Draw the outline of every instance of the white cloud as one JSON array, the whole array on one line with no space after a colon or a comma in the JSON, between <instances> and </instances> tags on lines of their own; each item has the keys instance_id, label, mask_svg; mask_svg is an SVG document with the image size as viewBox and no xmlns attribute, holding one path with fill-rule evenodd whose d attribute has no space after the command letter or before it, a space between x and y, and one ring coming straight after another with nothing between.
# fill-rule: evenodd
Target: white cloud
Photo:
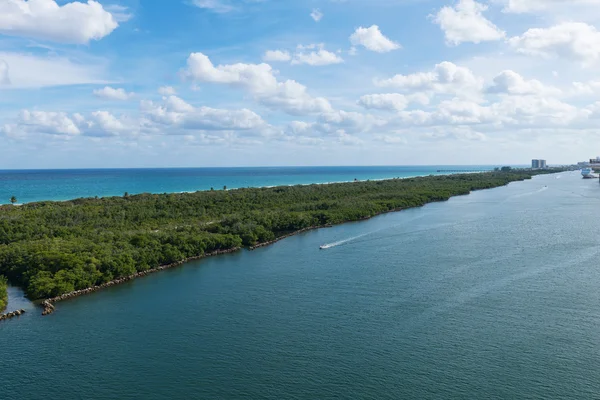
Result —
<instances>
[{"instance_id":1,"label":"white cloud","mask_svg":"<svg viewBox=\"0 0 600 400\"><path fill-rule=\"evenodd\" d=\"M205 107L194 107L175 95L163 98L163 104L156 104L151 101L142 101L140 107L140 115L133 117L125 115L118 117L107 111L101 110L95 111L86 116L76 113L38 111L22 110L15 120L0 127L0 134L12 137L17 137L30 134L46 134L68 138L77 136L102 137L150 135L188 135L191 131L194 135L217 131L224 133L241 132L264 135L274 134L275 130L258 115L248 109L230 110Z\"/></svg>"},{"instance_id":2,"label":"white cloud","mask_svg":"<svg viewBox=\"0 0 600 400\"><path fill-rule=\"evenodd\" d=\"M86 120L86 118L77 114L75 119L82 130L83 135L97 137L108 137L126 135L132 135L136 133L139 128L137 121L130 120L126 117L118 118L109 112L107 111L94 111Z\"/></svg>"},{"instance_id":3,"label":"white cloud","mask_svg":"<svg viewBox=\"0 0 600 400\"><path fill-rule=\"evenodd\" d=\"M505 5L503 12L516 13L529 13L541 11L547 11L559 6L573 7L579 5L596 6L600 5L600 0L498 0L496 1Z\"/></svg>"},{"instance_id":4,"label":"white cloud","mask_svg":"<svg viewBox=\"0 0 600 400\"><path fill-rule=\"evenodd\" d=\"M344 132L357 133L363 133L368 132L374 128L382 126L387 122L383 119L379 118L369 114L364 114L356 112L349 112L341 110L335 110L337 111L328 112L320 114L318 119L319 123L315 125L315 128L327 133L338 132L341 128Z\"/></svg>"},{"instance_id":5,"label":"white cloud","mask_svg":"<svg viewBox=\"0 0 600 400\"><path fill-rule=\"evenodd\" d=\"M441 9L434 18L434 22L439 25L445 35L447 44L456 45L464 42L481 43L479 42L499 40L505 38L505 33L487 19L482 14L488 7L473 0L459 0L455 7L446 6Z\"/></svg>"},{"instance_id":6,"label":"white cloud","mask_svg":"<svg viewBox=\"0 0 600 400\"><path fill-rule=\"evenodd\" d=\"M359 27L350 37L350 41L353 46L363 46L371 51L382 53L389 52L401 48L400 44L397 43L384 36L377 25L373 25L369 28Z\"/></svg>"},{"instance_id":7,"label":"white cloud","mask_svg":"<svg viewBox=\"0 0 600 400\"><path fill-rule=\"evenodd\" d=\"M382 87L392 87L397 88L406 92L419 92L439 94L449 94L464 97L478 97L483 87L483 80L475 75L467 68L458 66L450 62L445 61L436 65L433 71L429 72L420 72L408 75L403 75L399 74L389 79L375 80L375 84Z\"/></svg>"},{"instance_id":8,"label":"white cloud","mask_svg":"<svg viewBox=\"0 0 600 400\"><path fill-rule=\"evenodd\" d=\"M108 35L119 25L112 14L105 10L100 3L90 0L86 3L72 2L60 6L53 0L1 0L0 5L0 33L5 35L20 36L65 43L85 44L92 40L99 40Z\"/></svg>"},{"instance_id":9,"label":"white cloud","mask_svg":"<svg viewBox=\"0 0 600 400\"><path fill-rule=\"evenodd\" d=\"M397 93L385 93L383 94L376 94L364 95L359 99L358 104L367 109L376 109L390 111L401 111L407 108L410 103L419 103L423 105L429 104L429 97L420 93L409 95L405 95Z\"/></svg>"},{"instance_id":10,"label":"white cloud","mask_svg":"<svg viewBox=\"0 0 600 400\"><path fill-rule=\"evenodd\" d=\"M318 22L323 18L324 14L318 9L313 9L310 15L312 19L316 22Z\"/></svg>"},{"instance_id":11,"label":"white cloud","mask_svg":"<svg viewBox=\"0 0 600 400\"><path fill-rule=\"evenodd\" d=\"M292 61L292 65L301 64L305 64L313 66L323 66L327 65L343 63L345 61L336 54L328 51L324 49L322 45L316 45L319 49L305 53L302 49L307 47L303 46L299 46L299 50L294 54ZM308 48L314 48L315 45L310 45Z\"/></svg>"},{"instance_id":12,"label":"white cloud","mask_svg":"<svg viewBox=\"0 0 600 400\"><path fill-rule=\"evenodd\" d=\"M170 86L163 86L158 88L158 93L164 96L168 96L175 95L176 93L176 89Z\"/></svg>"},{"instance_id":13,"label":"white cloud","mask_svg":"<svg viewBox=\"0 0 600 400\"><path fill-rule=\"evenodd\" d=\"M571 123L582 118L587 119L585 110L581 110L574 106L554 98L537 96L511 96L504 99L499 103L493 104L492 107L496 114L505 116L510 119L510 123L505 125L513 126L528 127L526 126L543 127L567 126Z\"/></svg>"},{"instance_id":14,"label":"white cloud","mask_svg":"<svg viewBox=\"0 0 600 400\"><path fill-rule=\"evenodd\" d=\"M83 62L59 56L40 56L24 53L0 52L0 59L4 61L7 65L10 73L11 88L36 88L54 86L85 84L102 84L107 82L103 68L102 62L98 61L93 62Z\"/></svg>"},{"instance_id":15,"label":"white cloud","mask_svg":"<svg viewBox=\"0 0 600 400\"><path fill-rule=\"evenodd\" d=\"M265 128L269 125L258 115L248 109L234 110L217 109L208 107L195 107L187 103L179 97L174 96L170 96L164 99L163 104L156 104L151 101L142 101L141 106L142 114L147 118L157 123L167 125L172 128L171 132L177 133L181 133L181 130L175 128L182 128L188 130L204 130L208 131L231 130L256 130Z\"/></svg>"},{"instance_id":16,"label":"white cloud","mask_svg":"<svg viewBox=\"0 0 600 400\"><path fill-rule=\"evenodd\" d=\"M46 133L56 135L77 135L81 133L75 122L64 113L60 112L52 112L34 111L22 110L19 116L19 122L23 127L38 131L42 133Z\"/></svg>"},{"instance_id":17,"label":"white cloud","mask_svg":"<svg viewBox=\"0 0 600 400\"><path fill-rule=\"evenodd\" d=\"M3 60L0 59L0 86L5 85L9 85L10 83L9 68L8 64Z\"/></svg>"},{"instance_id":18,"label":"white cloud","mask_svg":"<svg viewBox=\"0 0 600 400\"><path fill-rule=\"evenodd\" d=\"M391 93L389 94L377 94L365 95L360 98L359 103L362 106L368 109L377 109L393 111L397 111L404 110L408 106L409 102L406 96L401 94Z\"/></svg>"},{"instance_id":19,"label":"white cloud","mask_svg":"<svg viewBox=\"0 0 600 400\"><path fill-rule=\"evenodd\" d=\"M293 80L278 81L270 65L266 64L246 64L240 63L236 64L215 66L207 56L201 53L193 53L188 57L187 67L183 72L183 76L190 80L220 84L227 84L243 88L252 94L260 103L269 107L282 110L293 115L301 115L331 111L332 107L327 99L320 97L313 97L309 95L305 86Z\"/></svg>"},{"instance_id":20,"label":"white cloud","mask_svg":"<svg viewBox=\"0 0 600 400\"><path fill-rule=\"evenodd\" d=\"M506 70L497 75L493 80L493 84L487 88L487 93L493 93L515 95L557 95L561 93L560 89L546 86L538 80L526 80L519 74L511 70Z\"/></svg>"},{"instance_id":21,"label":"white cloud","mask_svg":"<svg viewBox=\"0 0 600 400\"><path fill-rule=\"evenodd\" d=\"M269 62L283 62L290 61L292 57L288 51L276 50L267 50L263 56L263 60Z\"/></svg>"},{"instance_id":22,"label":"white cloud","mask_svg":"<svg viewBox=\"0 0 600 400\"><path fill-rule=\"evenodd\" d=\"M398 117L390 121L386 126L386 130L416 126L436 126L443 127L476 125L482 130L493 132L505 132L517 129L590 126L589 117L594 114L592 108L579 108L554 98L532 95L524 96L514 95L502 97L500 101L487 105L482 105L472 101L455 98L443 101L438 104L430 111L416 110L399 112Z\"/></svg>"},{"instance_id":23,"label":"white cloud","mask_svg":"<svg viewBox=\"0 0 600 400\"><path fill-rule=\"evenodd\" d=\"M600 34L595 27L585 23L565 22L549 28L533 28L526 31L523 35L514 37L509 39L509 44L519 52L523 54L546 57L559 57L567 59L574 59L579 60L586 64L594 63L600 59Z\"/></svg>"},{"instance_id":24,"label":"white cloud","mask_svg":"<svg viewBox=\"0 0 600 400\"><path fill-rule=\"evenodd\" d=\"M573 82L569 94L573 96L579 96L592 95L600 93L600 81L590 81L586 82Z\"/></svg>"},{"instance_id":25,"label":"white cloud","mask_svg":"<svg viewBox=\"0 0 600 400\"><path fill-rule=\"evenodd\" d=\"M270 50L265 53L263 57L263 61L280 62L284 62L291 61L292 65L304 64L314 66L325 66L327 65L343 63L345 61L339 56L332 52L325 50L323 44L310 44L308 45L298 45L294 54L292 54L286 50Z\"/></svg>"},{"instance_id":26,"label":"white cloud","mask_svg":"<svg viewBox=\"0 0 600 400\"><path fill-rule=\"evenodd\" d=\"M107 86L105 88L99 89L94 90L93 93L95 96L106 100L118 100L122 101L129 100L136 95L133 93L128 93L122 88L114 88Z\"/></svg>"},{"instance_id":27,"label":"white cloud","mask_svg":"<svg viewBox=\"0 0 600 400\"><path fill-rule=\"evenodd\" d=\"M82 115L77 113L70 115L63 112L57 112L35 111L24 110L20 112L15 124L7 124L0 128L0 133L7 135L12 135L16 132L28 134L33 133L46 134L64 137L85 136L105 137L110 136L115 136L134 133L136 127L136 123L124 117L118 118L106 111L97 111L92 113L87 118Z\"/></svg>"},{"instance_id":28,"label":"white cloud","mask_svg":"<svg viewBox=\"0 0 600 400\"><path fill-rule=\"evenodd\" d=\"M206 9L218 13L226 13L234 10L235 8L229 4L221 0L192 0L192 4L197 7L202 9Z\"/></svg>"},{"instance_id":29,"label":"white cloud","mask_svg":"<svg viewBox=\"0 0 600 400\"><path fill-rule=\"evenodd\" d=\"M110 13L117 22L127 22L134 16L130 13L128 8L120 5L114 4L106 5L105 4L104 9Z\"/></svg>"}]
</instances>

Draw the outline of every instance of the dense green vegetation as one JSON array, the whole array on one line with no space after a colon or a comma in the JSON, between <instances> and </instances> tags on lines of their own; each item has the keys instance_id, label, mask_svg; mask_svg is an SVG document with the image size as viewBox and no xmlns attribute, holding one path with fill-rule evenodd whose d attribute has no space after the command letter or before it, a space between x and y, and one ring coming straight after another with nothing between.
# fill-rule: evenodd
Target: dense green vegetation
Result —
<instances>
[{"instance_id":1,"label":"dense green vegetation","mask_svg":"<svg viewBox=\"0 0 600 400\"><path fill-rule=\"evenodd\" d=\"M7 285L8 283L6 278L2 276L0 276L0 314L6 307L8 302Z\"/></svg>"},{"instance_id":2,"label":"dense green vegetation","mask_svg":"<svg viewBox=\"0 0 600 400\"><path fill-rule=\"evenodd\" d=\"M30 298L46 298L95 285L135 273L209 252L266 242L288 233L312 226L320 226L367 218L383 212L424 205L429 202L446 200L452 196L467 194L473 190L497 187L513 181L526 179L543 171L512 170L484 173L320 185L212 191L181 194L144 194L119 197L79 199L66 202L44 202L0 207L0 274L5 275L11 283L23 286Z\"/></svg>"}]
</instances>

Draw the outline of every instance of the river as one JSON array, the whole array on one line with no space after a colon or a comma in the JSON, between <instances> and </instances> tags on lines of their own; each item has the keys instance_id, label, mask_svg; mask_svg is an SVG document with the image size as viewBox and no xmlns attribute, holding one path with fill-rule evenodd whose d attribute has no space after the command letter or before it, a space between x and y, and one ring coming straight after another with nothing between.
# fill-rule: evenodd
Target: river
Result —
<instances>
[{"instance_id":1,"label":"river","mask_svg":"<svg viewBox=\"0 0 600 400\"><path fill-rule=\"evenodd\" d=\"M591 399L600 397L600 247L598 210L600 190L597 180L582 180L577 173L566 172L522 182L360 222L305 233L265 248L202 260L57 305L57 312L44 318L29 302L27 315L0 324L2 398L24 400L45 398L126 399L218 399L241 398L284 399L442 399L459 398L486 399L529 398ZM23 301L16 289L11 290L11 302ZM322 244L335 244L321 251Z\"/></svg>"}]
</instances>

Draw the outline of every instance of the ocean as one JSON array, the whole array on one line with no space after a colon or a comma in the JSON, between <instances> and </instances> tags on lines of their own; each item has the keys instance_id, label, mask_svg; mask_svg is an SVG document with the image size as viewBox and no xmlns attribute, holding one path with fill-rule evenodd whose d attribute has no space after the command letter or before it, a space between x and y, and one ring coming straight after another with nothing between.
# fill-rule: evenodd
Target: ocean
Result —
<instances>
[{"instance_id":1,"label":"ocean","mask_svg":"<svg viewBox=\"0 0 600 400\"><path fill-rule=\"evenodd\" d=\"M24 203L47 200L67 200L84 197L92 197L121 196L126 192L130 194L149 193L172 193L227 188L257 187L351 181L355 179L363 180L421 176L443 174L437 170L473 170L480 171L491 170L495 166L383 166L381 167L280 167L148 169L96 169L62 170L0 170L0 204L9 203L12 196L17 198L18 203Z\"/></svg>"},{"instance_id":2,"label":"ocean","mask_svg":"<svg viewBox=\"0 0 600 400\"><path fill-rule=\"evenodd\" d=\"M308 232L260 249L201 260L57 305L57 311L47 318L14 287L10 293L12 307L26 307L28 314L0 325L2 400L81 398L93 400L124 399L238 399L592 399L600 397L600 270L597 262L600 256L600 219L595 217L600 201L600 188L596 180L583 180L577 171L535 177L529 180L363 221Z\"/></svg>"}]
</instances>

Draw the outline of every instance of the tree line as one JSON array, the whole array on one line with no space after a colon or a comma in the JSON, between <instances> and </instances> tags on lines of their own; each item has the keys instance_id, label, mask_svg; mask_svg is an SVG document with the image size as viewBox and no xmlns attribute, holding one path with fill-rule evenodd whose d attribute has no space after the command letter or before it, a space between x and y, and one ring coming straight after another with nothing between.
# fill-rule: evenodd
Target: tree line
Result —
<instances>
[{"instance_id":1,"label":"tree line","mask_svg":"<svg viewBox=\"0 0 600 400\"><path fill-rule=\"evenodd\" d=\"M3 276L0 275L0 313L2 313L5 309L8 303L8 298L7 289L8 283L7 279Z\"/></svg>"},{"instance_id":2,"label":"tree line","mask_svg":"<svg viewBox=\"0 0 600 400\"><path fill-rule=\"evenodd\" d=\"M104 198L84 198L63 202L36 202L15 207L8 205L0 207L0 272L13 284L22 286L31 299L46 298L104 283L121 277L210 252L263 243L304 228L358 220L389 211L421 206L429 202L446 200L455 195L465 195L471 191L501 186L513 181L528 179L533 175L552 171L511 170L507 171L333 184L244 189L173 194L143 194Z\"/></svg>"}]
</instances>

